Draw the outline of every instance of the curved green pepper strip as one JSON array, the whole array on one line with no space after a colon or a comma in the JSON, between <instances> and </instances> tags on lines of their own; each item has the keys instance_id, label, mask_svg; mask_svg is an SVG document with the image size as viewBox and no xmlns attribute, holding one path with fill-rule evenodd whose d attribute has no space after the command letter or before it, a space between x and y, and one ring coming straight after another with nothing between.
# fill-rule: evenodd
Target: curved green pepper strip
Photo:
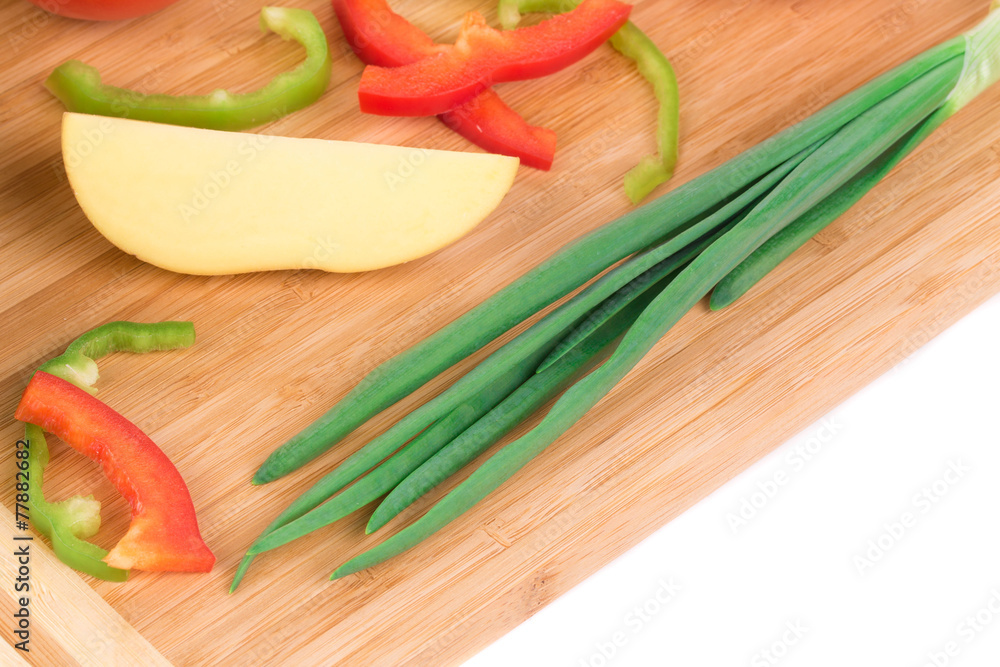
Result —
<instances>
[{"instance_id":1,"label":"curved green pepper strip","mask_svg":"<svg viewBox=\"0 0 1000 667\"><path fill-rule=\"evenodd\" d=\"M46 501L42 491L44 470L49 461L49 452L42 430L34 425L25 423L25 440L28 444L28 511L30 520L37 530L51 540L53 550L60 561L79 571L106 581L121 582L127 579L129 571L111 567L102 561L108 551L80 538L92 537L100 526L100 503L91 496L85 497L77 496L54 504Z\"/></svg>"},{"instance_id":2,"label":"curved green pepper strip","mask_svg":"<svg viewBox=\"0 0 1000 667\"><path fill-rule=\"evenodd\" d=\"M30 521L40 533L50 538L55 553L62 562L77 570L103 580L118 582L126 580L129 571L111 567L102 561L108 551L82 539L94 536L100 527L100 503L91 496L83 497L78 495L64 501L52 503L45 500L43 492L44 471L49 461L49 453L42 429L34 425L25 423L25 440L27 444L28 508ZM97 392L92 386L98 377L96 359L116 351L139 353L190 347L196 339L192 322L162 322L149 324L119 321L105 324L82 335L72 342L63 354L43 364L39 370L58 376L91 393Z\"/></svg>"},{"instance_id":3,"label":"curved green pepper strip","mask_svg":"<svg viewBox=\"0 0 1000 667\"><path fill-rule=\"evenodd\" d=\"M193 323L178 321L147 324L123 321L106 323L82 335L72 342L63 354L39 366L40 370L61 378L95 395L97 391L93 386L99 376L96 359L116 351L139 353L185 348L194 344L195 336Z\"/></svg>"},{"instance_id":4,"label":"curved green pepper strip","mask_svg":"<svg viewBox=\"0 0 1000 667\"><path fill-rule=\"evenodd\" d=\"M99 115L121 117L209 129L239 131L265 124L315 102L327 88L331 73L331 57L324 32L313 14L305 10L280 7L263 7L259 24L264 31L270 30L284 39L291 39L301 44L306 50L306 60L294 70L277 75L271 82L256 91L244 94L234 94L220 89L209 94L196 96L146 95L137 91L102 84L100 74L96 69L77 60L68 61L55 69L45 82L45 86L71 111Z\"/></svg>"},{"instance_id":5,"label":"curved green pepper strip","mask_svg":"<svg viewBox=\"0 0 1000 667\"><path fill-rule=\"evenodd\" d=\"M657 116L657 136L658 154L644 156L639 163L626 174L624 181L625 192L633 204L638 203L659 185L671 178L677 161L679 134L679 95L676 77L672 67L666 57L649 37L629 21L611 37L610 42L615 49L635 62L639 72L651 85L659 106ZM521 13L548 12L565 12L576 6L580 0L499 0L498 11L501 26L505 29L512 29L519 24Z\"/></svg>"},{"instance_id":6,"label":"curved green pepper strip","mask_svg":"<svg viewBox=\"0 0 1000 667\"><path fill-rule=\"evenodd\" d=\"M651 85L658 104L656 137L659 153L645 156L625 175L624 186L627 195L634 205L645 198L652 190L672 177L678 156L679 130L679 94L677 81L672 67L665 56L650 38L629 21L609 40L613 47L627 57L635 61L638 71Z\"/></svg>"}]
</instances>

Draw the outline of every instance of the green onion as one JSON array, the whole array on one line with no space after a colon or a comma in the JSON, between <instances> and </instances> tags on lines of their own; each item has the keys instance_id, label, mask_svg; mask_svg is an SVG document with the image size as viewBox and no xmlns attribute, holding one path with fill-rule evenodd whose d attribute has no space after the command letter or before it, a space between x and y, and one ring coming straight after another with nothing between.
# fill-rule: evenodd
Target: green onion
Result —
<instances>
[{"instance_id":1,"label":"green onion","mask_svg":"<svg viewBox=\"0 0 1000 667\"><path fill-rule=\"evenodd\" d=\"M623 285L587 313L586 317L565 336L539 366L538 371L542 371L591 333L606 320L660 279L688 262L739 220L751 206L769 192L811 152L811 147L789 159L713 211L698 220L668 240L611 271L594 284L590 289L603 284ZM574 298L567 306L579 303L583 300ZM689 241L695 242L683 248Z\"/></svg>"},{"instance_id":2,"label":"green onion","mask_svg":"<svg viewBox=\"0 0 1000 667\"><path fill-rule=\"evenodd\" d=\"M247 558L278 547L344 517L384 494L391 491L372 516L367 532L374 531L503 436L561 390L596 354L592 340L602 340L601 348L609 341L597 336L580 347L577 353L563 356L562 361L545 373L533 374L533 365L519 380L520 386L511 394L509 383L500 390L506 397L493 403L488 410L476 410L475 418L463 420L464 427L442 447L436 442L431 446L427 443L423 434L343 492L320 506L262 536L250 548ZM628 323L634 320L649 298L634 305ZM615 335L620 335L625 329L619 324Z\"/></svg>"},{"instance_id":3,"label":"green onion","mask_svg":"<svg viewBox=\"0 0 1000 667\"><path fill-rule=\"evenodd\" d=\"M561 435L612 389L687 310L694 306L715 284L772 235L829 195L899 138L898 132L904 133L943 102L961 73L960 63L951 62L938 67L848 124L791 172L786 179L733 228L706 249L669 283L637 319L607 362L567 390L538 426L500 451L438 503L425 516L376 547L344 564L332 576L339 577L378 563L418 543L481 500ZM892 128L885 127L897 118Z\"/></svg>"},{"instance_id":4,"label":"green onion","mask_svg":"<svg viewBox=\"0 0 1000 667\"><path fill-rule=\"evenodd\" d=\"M400 490L372 524L376 526L478 454L532 410L514 410L516 396L531 396L530 408L545 401L529 391L551 381L569 365L590 366L614 347L606 361L567 389L536 427L501 449L410 526L336 570L335 577L373 565L416 544L474 505L560 436L606 394L692 306L715 288L712 307L726 306L810 236L850 207L940 124L1000 77L1000 12L993 12L978 28L923 53L729 162L568 245L547 261L420 344L378 367L318 422L271 455L254 479L258 482L274 480L320 454L361 423L536 312L590 280L594 281L498 350L446 390L370 443L365 463L335 469L336 488L313 487L292 505L307 509L278 516L263 536L287 526L282 536L291 539L321 524L305 522L292 529L293 522L381 460L393 475L357 483L370 494L387 492L390 478ZM450 415L462 402L516 372L522 373L538 358L539 367L486 413L481 409L465 427L417 455L408 446L393 456L389 455L425 428ZM558 391L566 379L546 385L545 399ZM340 516L357 501L316 519ZM284 541L255 542L258 551ZM419 470L411 483L402 478Z\"/></svg>"},{"instance_id":5,"label":"green onion","mask_svg":"<svg viewBox=\"0 0 1000 667\"><path fill-rule=\"evenodd\" d=\"M239 565L231 587L231 592L239 585L255 555L279 546L339 519L373 501L389 491L431 456L491 410L531 376L539 359L550 348L542 348L476 394L467 398L446 415L425 430L390 458L378 464L394 451L384 446L385 438L377 439L349 457L300 496L268 526L253 544ZM370 470L361 480L333 499L328 500Z\"/></svg>"},{"instance_id":6,"label":"green onion","mask_svg":"<svg viewBox=\"0 0 1000 667\"><path fill-rule=\"evenodd\" d=\"M466 480L433 507L427 514L370 550L347 562L334 573L332 578L337 578L380 562L415 545L466 511L536 455L539 451L523 438L507 446L491 457ZM574 373L599 361L613 344L634 321L648 302L647 298L635 301L610 319L589 337L565 355L544 373L537 375L521 389L528 388L533 381L541 385L546 378L551 378L553 385L561 384ZM472 451L455 450L456 461L440 462L444 470L428 470L430 481L436 481L438 472L449 473L491 443L471 443ZM495 415L499 422L505 421L505 415ZM486 424L484 431L490 431L492 424ZM501 424L500 429L508 428L508 424ZM385 502L393 503L391 495ZM387 520L390 512L380 519ZM502 403L495 411L502 411ZM546 394L548 387L539 394Z\"/></svg>"},{"instance_id":7,"label":"green onion","mask_svg":"<svg viewBox=\"0 0 1000 667\"><path fill-rule=\"evenodd\" d=\"M720 309L735 301L795 250L845 212L859 200L894 167L946 120L1000 78L1000 29L997 24L999 20L995 10L984 22L964 35L966 46L962 77L945 102L895 147L877 160L819 207L770 239L721 281L713 292L710 303L712 309ZM990 10L1000 9L1000 1L994 0Z\"/></svg>"},{"instance_id":8,"label":"green onion","mask_svg":"<svg viewBox=\"0 0 1000 667\"><path fill-rule=\"evenodd\" d=\"M348 458L298 499L265 530L265 535L311 510L391 454L422 429L460 407L466 396L495 387L497 375L512 365L533 368L543 352L547 353L562 336L558 355L550 352L538 370L543 370L630 300L642 293L636 284L653 282L675 270L703 249L707 233L710 241L721 233L712 231L746 208L770 189L804 158L804 152L793 157L709 214L691 224L665 242L647 251L608 273L574 298L548 315L495 353L440 395L412 413ZM238 582L252 558L252 552L244 560L237 577ZM338 512L332 506L326 509L331 517ZM259 539L250 550L259 547ZM574 324L573 333L565 334Z\"/></svg>"},{"instance_id":9,"label":"green onion","mask_svg":"<svg viewBox=\"0 0 1000 667\"><path fill-rule=\"evenodd\" d=\"M963 58L965 42L961 37L936 47L887 73L803 121L694 180L572 242L542 264L433 335L374 369L341 401L310 426L273 452L253 477L256 484L267 483L292 472L325 451L358 426L529 317L590 280L615 263L668 237L809 147L831 136L840 128L911 81L949 60Z\"/></svg>"},{"instance_id":10,"label":"green onion","mask_svg":"<svg viewBox=\"0 0 1000 667\"><path fill-rule=\"evenodd\" d=\"M902 139L892 148L820 204L769 239L716 285L711 295L710 306L713 310L718 310L734 302L781 262L807 241L850 208L907 155L945 119L943 115L935 113Z\"/></svg>"}]
</instances>

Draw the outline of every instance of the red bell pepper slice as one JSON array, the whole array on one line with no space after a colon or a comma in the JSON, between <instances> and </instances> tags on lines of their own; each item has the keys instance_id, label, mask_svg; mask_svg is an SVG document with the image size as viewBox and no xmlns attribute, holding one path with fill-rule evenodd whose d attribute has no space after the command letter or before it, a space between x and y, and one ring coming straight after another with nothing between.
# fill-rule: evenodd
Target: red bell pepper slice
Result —
<instances>
[{"instance_id":1,"label":"red bell pepper slice","mask_svg":"<svg viewBox=\"0 0 1000 667\"><path fill-rule=\"evenodd\" d=\"M412 63L393 68L366 66L358 88L361 111L386 115L409 116L437 115L453 109L495 83L541 77L560 70L584 57L605 41L627 21L632 6L614 0L585 0L574 9L533 26L502 32L489 27L482 16L474 11L467 14L456 45L440 46L435 54Z\"/></svg>"},{"instance_id":2,"label":"red bell pepper slice","mask_svg":"<svg viewBox=\"0 0 1000 667\"><path fill-rule=\"evenodd\" d=\"M32 377L17 409L15 419L34 424L54 434L78 451L101 464L106 474L131 507L131 521L128 531L103 560L114 568L162 571L209 572L214 564L215 557L201 538L191 497L184 481L176 468L159 447L136 426L100 400L62 378L40 371Z\"/></svg>"},{"instance_id":3,"label":"red bell pepper slice","mask_svg":"<svg viewBox=\"0 0 1000 667\"><path fill-rule=\"evenodd\" d=\"M523 164L544 170L551 169L557 137L552 130L531 125L504 103L493 90L485 89L472 99L440 115L440 119L451 129L488 151L518 157ZM396 67L409 64L430 56L445 48L434 43L428 35L399 15L392 11L385 0L333 0L332 4L346 39L354 51L365 64L387 67Z\"/></svg>"},{"instance_id":4,"label":"red bell pepper slice","mask_svg":"<svg viewBox=\"0 0 1000 667\"><path fill-rule=\"evenodd\" d=\"M332 0L332 5L346 39L354 52L365 64L386 67L396 67L414 62L432 54L441 48L428 35L391 9L385 0Z\"/></svg>"},{"instance_id":5,"label":"red bell pepper slice","mask_svg":"<svg viewBox=\"0 0 1000 667\"><path fill-rule=\"evenodd\" d=\"M518 157L522 164L545 171L551 168L556 146L556 133L548 128L529 125L522 117L507 106L496 92L486 88L472 99L438 116L449 128L489 152Z\"/></svg>"}]
</instances>

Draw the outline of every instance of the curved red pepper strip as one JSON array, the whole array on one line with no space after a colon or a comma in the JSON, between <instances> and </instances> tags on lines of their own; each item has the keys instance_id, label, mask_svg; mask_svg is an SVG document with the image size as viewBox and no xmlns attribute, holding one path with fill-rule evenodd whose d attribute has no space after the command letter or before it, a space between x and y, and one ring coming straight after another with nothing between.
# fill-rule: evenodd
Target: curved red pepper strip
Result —
<instances>
[{"instance_id":1,"label":"curved red pepper strip","mask_svg":"<svg viewBox=\"0 0 1000 667\"><path fill-rule=\"evenodd\" d=\"M386 67L396 67L414 62L430 55L440 48L428 35L391 9L386 0L332 0L332 5L346 39L354 52L365 64Z\"/></svg>"},{"instance_id":2,"label":"curved red pepper strip","mask_svg":"<svg viewBox=\"0 0 1000 667\"><path fill-rule=\"evenodd\" d=\"M504 103L494 91L486 89L472 99L440 115L440 119L451 129L489 152L518 157L524 165L544 170L551 169L556 143L556 135L552 130L531 125ZM386 67L396 67L409 64L430 56L445 48L434 43L428 35L399 15L392 11L385 0L331 0L346 39L352 49L365 64Z\"/></svg>"},{"instance_id":3,"label":"curved red pepper strip","mask_svg":"<svg viewBox=\"0 0 1000 667\"><path fill-rule=\"evenodd\" d=\"M135 425L98 399L61 378L39 371L31 379L15 414L17 420L36 425L54 434L78 451L101 464L106 475L131 506L132 518L128 531L103 560L115 568L164 571L207 572L214 566L215 557L201 538L192 501L186 485L176 468L159 447Z\"/></svg>"},{"instance_id":4,"label":"curved red pepper strip","mask_svg":"<svg viewBox=\"0 0 1000 667\"><path fill-rule=\"evenodd\" d=\"M627 21L631 6L615 0L585 0L574 9L533 26L502 32L489 27L481 15L475 12L467 14L456 45L439 46L435 54L412 63L393 68L366 66L359 85L359 99L362 112L402 116L436 115L449 111L495 83L535 78L556 72L584 57L605 41Z\"/></svg>"},{"instance_id":5,"label":"curved red pepper strip","mask_svg":"<svg viewBox=\"0 0 1000 667\"><path fill-rule=\"evenodd\" d=\"M489 152L517 157L527 166L547 171L551 168L556 146L556 133L550 129L530 125L519 115L508 107L493 89L485 89L472 99L438 117L451 129Z\"/></svg>"}]
</instances>

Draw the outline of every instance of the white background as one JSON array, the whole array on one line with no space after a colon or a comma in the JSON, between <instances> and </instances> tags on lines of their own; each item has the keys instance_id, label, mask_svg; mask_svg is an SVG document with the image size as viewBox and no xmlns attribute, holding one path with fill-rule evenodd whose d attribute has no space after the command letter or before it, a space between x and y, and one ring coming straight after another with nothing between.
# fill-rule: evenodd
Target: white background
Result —
<instances>
[{"instance_id":1,"label":"white background","mask_svg":"<svg viewBox=\"0 0 1000 667\"><path fill-rule=\"evenodd\" d=\"M1000 663L1000 437L996 431L1000 370L1000 296L986 303L832 412L608 566L560 598L467 663L466 667L525 666L614 667L685 666L819 666L997 667Z\"/></svg>"}]
</instances>

